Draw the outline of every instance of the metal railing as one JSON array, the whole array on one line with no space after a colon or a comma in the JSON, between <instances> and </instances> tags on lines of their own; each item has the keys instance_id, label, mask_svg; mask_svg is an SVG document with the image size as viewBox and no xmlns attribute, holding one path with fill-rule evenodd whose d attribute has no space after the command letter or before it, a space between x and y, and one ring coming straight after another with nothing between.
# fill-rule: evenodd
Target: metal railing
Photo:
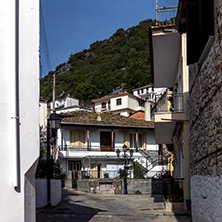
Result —
<instances>
[{"instance_id":1,"label":"metal railing","mask_svg":"<svg viewBox=\"0 0 222 222\"><path fill-rule=\"evenodd\" d=\"M92 169L82 170L74 170L70 171L72 174L72 179L76 180L79 179L95 179L100 178L123 179L123 168L120 168L116 170L96 170ZM127 175L128 178L133 178L133 169L129 169Z\"/></svg>"},{"instance_id":2,"label":"metal railing","mask_svg":"<svg viewBox=\"0 0 222 222\"><path fill-rule=\"evenodd\" d=\"M175 22L177 11L177 6L173 6L171 7L160 7L156 9L156 13L157 19L156 17L157 22L156 20L156 25L164 25L175 24L176 20Z\"/></svg>"},{"instance_id":3,"label":"metal railing","mask_svg":"<svg viewBox=\"0 0 222 222\"><path fill-rule=\"evenodd\" d=\"M118 149L122 152L123 152L123 150L122 146L118 146L114 145L116 146L110 149L112 150L105 150L100 146L91 146L91 145L87 147L87 145L81 146L80 146L62 145L64 146L60 145L59 145L58 147L59 151L93 151L110 152L116 152L117 148ZM136 149L136 148L129 148L134 150L135 153ZM143 147L138 147L138 149L141 148Z\"/></svg>"},{"instance_id":4,"label":"metal railing","mask_svg":"<svg viewBox=\"0 0 222 222\"><path fill-rule=\"evenodd\" d=\"M171 155L165 154L167 155L150 155L150 151L146 150L139 149L139 153L143 156L150 162L149 165L146 166L147 171L148 171L152 170L155 166L160 165L166 165L168 164L168 160L170 156Z\"/></svg>"},{"instance_id":5,"label":"metal railing","mask_svg":"<svg viewBox=\"0 0 222 222\"><path fill-rule=\"evenodd\" d=\"M157 113L164 112L183 112L183 93L178 93L168 92L163 93L165 94L160 95L156 95L155 98L155 106L152 108L151 113L151 118L153 121L154 113L159 112Z\"/></svg>"}]
</instances>

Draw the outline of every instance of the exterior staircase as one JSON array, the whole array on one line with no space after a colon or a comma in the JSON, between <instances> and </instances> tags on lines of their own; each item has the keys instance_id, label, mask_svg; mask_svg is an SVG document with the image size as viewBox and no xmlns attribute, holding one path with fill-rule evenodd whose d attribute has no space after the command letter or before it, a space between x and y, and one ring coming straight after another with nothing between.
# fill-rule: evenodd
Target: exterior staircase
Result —
<instances>
[{"instance_id":1,"label":"exterior staircase","mask_svg":"<svg viewBox=\"0 0 222 222\"><path fill-rule=\"evenodd\" d=\"M161 155L156 155L157 152L156 151L152 151L140 149L138 151L145 159L149 161L149 163L146 167L147 171L148 172L154 168L155 166L162 165L166 165L168 162L169 155L168 154L161 156L163 155L159 156Z\"/></svg>"}]
</instances>

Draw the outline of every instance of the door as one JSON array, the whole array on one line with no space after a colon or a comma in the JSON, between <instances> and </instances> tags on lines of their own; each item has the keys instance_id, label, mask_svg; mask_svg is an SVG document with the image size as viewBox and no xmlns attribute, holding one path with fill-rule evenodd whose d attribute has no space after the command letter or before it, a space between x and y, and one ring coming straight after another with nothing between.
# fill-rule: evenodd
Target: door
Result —
<instances>
[{"instance_id":1,"label":"door","mask_svg":"<svg viewBox=\"0 0 222 222\"><path fill-rule=\"evenodd\" d=\"M69 165L68 170L72 172L72 187L75 188L76 188L78 177L78 173L81 169L81 161L69 161Z\"/></svg>"},{"instance_id":2,"label":"door","mask_svg":"<svg viewBox=\"0 0 222 222\"><path fill-rule=\"evenodd\" d=\"M112 151L111 142L111 132L101 132L100 135L100 141L101 151Z\"/></svg>"},{"instance_id":3,"label":"door","mask_svg":"<svg viewBox=\"0 0 222 222\"><path fill-rule=\"evenodd\" d=\"M95 178L94 179L102 177L101 176L101 165L91 165L91 178Z\"/></svg>"}]
</instances>

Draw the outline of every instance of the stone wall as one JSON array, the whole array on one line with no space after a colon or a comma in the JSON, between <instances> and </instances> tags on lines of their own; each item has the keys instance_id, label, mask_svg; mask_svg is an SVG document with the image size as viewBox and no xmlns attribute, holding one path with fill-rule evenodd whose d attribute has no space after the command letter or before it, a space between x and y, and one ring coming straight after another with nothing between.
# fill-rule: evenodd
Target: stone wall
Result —
<instances>
[{"instance_id":1,"label":"stone wall","mask_svg":"<svg viewBox=\"0 0 222 222\"><path fill-rule=\"evenodd\" d=\"M215 6L216 10L215 17L215 39L212 48L202 65L194 64L190 66L190 97L189 101L190 109L190 133L191 167L191 196L193 221L222 221L222 206L221 201L222 177L222 136L222 93L221 89L222 79L222 0L215 0Z\"/></svg>"},{"instance_id":2,"label":"stone wall","mask_svg":"<svg viewBox=\"0 0 222 222\"><path fill-rule=\"evenodd\" d=\"M121 194L122 192L122 181L120 180L112 179L106 178L108 179L102 178L104 179L86 179L78 180L77 183L77 189L80 191L92 193L97 194Z\"/></svg>"},{"instance_id":3,"label":"stone wall","mask_svg":"<svg viewBox=\"0 0 222 222\"><path fill-rule=\"evenodd\" d=\"M123 192L123 181L121 180L109 179L85 179L81 180L77 180L77 189L84 192L94 193L113 194L122 194ZM127 189L129 194L133 194L134 193L138 190L144 194L162 194L163 190L162 185L162 180L142 179L128 179L127 182Z\"/></svg>"}]
</instances>

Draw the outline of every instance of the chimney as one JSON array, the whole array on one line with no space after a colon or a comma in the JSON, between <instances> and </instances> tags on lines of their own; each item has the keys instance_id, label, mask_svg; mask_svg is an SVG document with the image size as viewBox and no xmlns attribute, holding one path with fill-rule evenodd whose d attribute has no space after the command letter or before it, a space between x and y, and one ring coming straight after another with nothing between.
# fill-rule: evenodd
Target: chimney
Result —
<instances>
[{"instance_id":1,"label":"chimney","mask_svg":"<svg viewBox=\"0 0 222 222\"><path fill-rule=\"evenodd\" d=\"M147 101L145 103L145 121L151 121L151 117L150 119L151 113L151 108L150 103L151 102Z\"/></svg>"}]
</instances>

